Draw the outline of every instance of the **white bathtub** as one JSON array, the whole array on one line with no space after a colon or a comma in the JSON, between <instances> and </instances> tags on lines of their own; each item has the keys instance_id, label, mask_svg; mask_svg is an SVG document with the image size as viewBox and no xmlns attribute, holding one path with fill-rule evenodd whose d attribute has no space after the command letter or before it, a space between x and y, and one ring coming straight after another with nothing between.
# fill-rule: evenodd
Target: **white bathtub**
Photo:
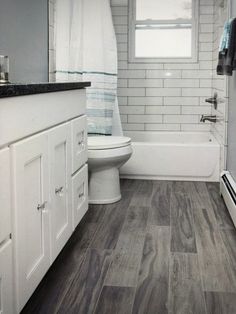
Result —
<instances>
[{"instance_id":1,"label":"white bathtub","mask_svg":"<svg viewBox=\"0 0 236 314\"><path fill-rule=\"evenodd\" d=\"M220 165L220 146L212 134L205 132L150 132L132 131L124 134L132 139L133 154L128 162L120 169L121 177L126 178L166 180L188 180L211 181L219 181Z\"/></svg>"}]
</instances>

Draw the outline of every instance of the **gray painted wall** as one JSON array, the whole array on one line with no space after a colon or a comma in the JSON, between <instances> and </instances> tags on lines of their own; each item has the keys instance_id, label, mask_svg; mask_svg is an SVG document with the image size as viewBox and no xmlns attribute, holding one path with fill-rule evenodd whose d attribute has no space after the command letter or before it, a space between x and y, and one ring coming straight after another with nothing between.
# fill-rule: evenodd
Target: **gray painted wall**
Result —
<instances>
[{"instance_id":1,"label":"gray painted wall","mask_svg":"<svg viewBox=\"0 0 236 314\"><path fill-rule=\"evenodd\" d=\"M229 78L229 102L228 123L228 143L227 162L227 171L228 169L236 182L236 75L235 70L233 75L234 76ZM231 16L235 17L236 15L236 1L232 0L232 12Z\"/></svg>"},{"instance_id":2,"label":"gray painted wall","mask_svg":"<svg viewBox=\"0 0 236 314\"><path fill-rule=\"evenodd\" d=\"M8 55L10 59L10 82L31 82L48 81L48 0L0 0L0 54Z\"/></svg>"}]
</instances>

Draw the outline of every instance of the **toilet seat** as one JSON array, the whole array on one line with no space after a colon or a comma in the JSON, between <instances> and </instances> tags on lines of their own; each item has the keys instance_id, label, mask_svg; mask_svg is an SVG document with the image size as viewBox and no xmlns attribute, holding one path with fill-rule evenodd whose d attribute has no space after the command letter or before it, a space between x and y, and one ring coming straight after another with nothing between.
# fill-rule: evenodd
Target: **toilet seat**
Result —
<instances>
[{"instance_id":1,"label":"toilet seat","mask_svg":"<svg viewBox=\"0 0 236 314\"><path fill-rule=\"evenodd\" d=\"M105 161L106 159L115 158L115 159L124 156L128 155L132 153L132 149L131 145L127 145L122 147L109 149L89 149L88 152L88 159L89 157L90 161L96 159L100 159Z\"/></svg>"},{"instance_id":2,"label":"toilet seat","mask_svg":"<svg viewBox=\"0 0 236 314\"><path fill-rule=\"evenodd\" d=\"M91 150L101 150L118 148L123 147L130 145L131 141L132 140L128 137L108 136L90 136L92 137L88 137L88 149Z\"/></svg>"}]
</instances>

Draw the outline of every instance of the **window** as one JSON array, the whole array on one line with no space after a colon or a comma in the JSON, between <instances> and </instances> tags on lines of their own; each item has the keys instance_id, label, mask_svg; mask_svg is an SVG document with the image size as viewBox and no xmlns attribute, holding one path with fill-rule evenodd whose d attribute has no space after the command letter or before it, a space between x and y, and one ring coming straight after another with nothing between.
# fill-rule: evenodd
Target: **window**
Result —
<instances>
[{"instance_id":1,"label":"window","mask_svg":"<svg viewBox=\"0 0 236 314\"><path fill-rule=\"evenodd\" d=\"M198 0L130 0L130 8L129 13L130 17L129 34L129 53L130 61L137 62L192 62L196 61L198 14Z\"/></svg>"}]
</instances>

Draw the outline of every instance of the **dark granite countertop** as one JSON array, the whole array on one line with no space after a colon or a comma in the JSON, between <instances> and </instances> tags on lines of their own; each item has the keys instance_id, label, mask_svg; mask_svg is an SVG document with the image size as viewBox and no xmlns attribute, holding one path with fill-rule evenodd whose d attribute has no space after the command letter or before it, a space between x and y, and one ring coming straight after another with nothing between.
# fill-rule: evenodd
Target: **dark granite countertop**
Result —
<instances>
[{"instance_id":1,"label":"dark granite countertop","mask_svg":"<svg viewBox=\"0 0 236 314\"><path fill-rule=\"evenodd\" d=\"M0 84L0 98L9 97L20 96L36 94L54 92L71 90L80 89L91 86L91 82L58 82L52 83L46 82L44 83L38 83L20 84L16 83L16 84L12 83L8 84Z\"/></svg>"}]
</instances>

